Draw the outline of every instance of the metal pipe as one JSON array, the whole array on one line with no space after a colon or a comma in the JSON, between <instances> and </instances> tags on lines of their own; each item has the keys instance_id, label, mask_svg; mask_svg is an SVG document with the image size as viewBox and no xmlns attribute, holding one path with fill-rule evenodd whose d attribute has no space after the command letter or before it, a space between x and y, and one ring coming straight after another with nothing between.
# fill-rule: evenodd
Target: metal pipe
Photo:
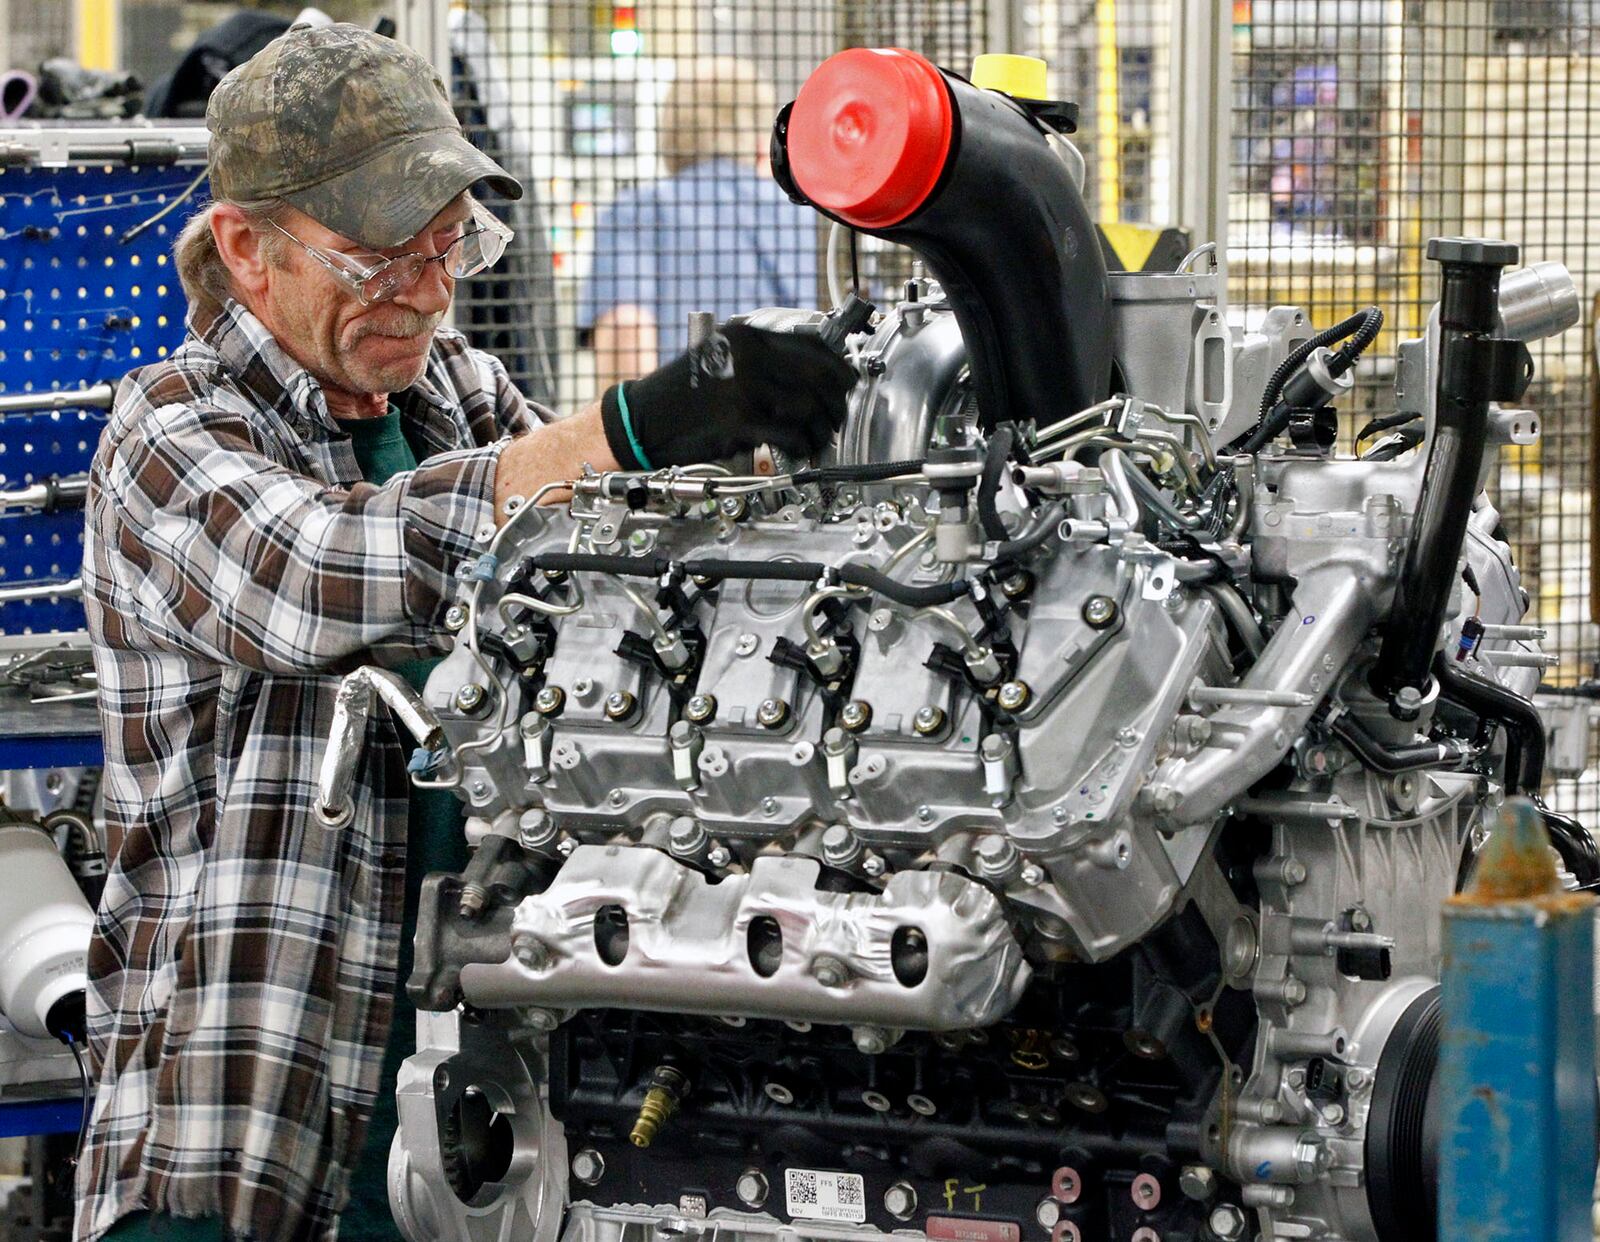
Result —
<instances>
[{"instance_id":1,"label":"metal pipe","mask_svg":"<svg viewBox=\"0 0 1600 1242\"><path fill-rule=\"evenodd\" d=\"M75 408L90 408L109 409L113 403L115 388L113 384L106 382L79 389L61 390L45 393L26 393L0 397L0 414L47 412Z\"/></svg>"},{"instance_id":2,"label":"metal pipe","mask_svg":"<svg viewBox=\"0 0 1600 1242\"><path fill-rule=\"evenodd\" d=\"M396 673L368 665L344 677L336 694L328 743L319 771L316 817L323 826L331 829L346 826L354 816L354 805L351 793L365 738L365 729L375 693L389 706L404 727L428 750L437 751L445 748L445 735L439 720L416 692Z\"/></svg>"},{"instance_id":3,"label":"metal pipe","mask_svg":"<svg viewBox=\"0 0 1600 1242\"><path fill-rule=\"evenodd\" d=\"M44 583L21 586L0 587L0 604L52 598L68 598L82 596L83 586L81 579L75 578L64 582Z\"/></svg>"},{"instance_id":4,"label":"metal pipe","mask_svg":"<svg viewBox=\"0 0 1600 1242\"><path fill-rule=\"evenodd\" d=\"M1516 261L1517 247L1508 243L1455 238L1434 238L1427 253L1443 265L1443 289L1440 304L1440 366L1437 387L1437 414L1405 559L1371 676L1372 689L1402 718L1414 717L1425 694L1475 495L1487 439L1496 360L1488 347L1499 317L1498 290L1502 266Z\"/></svg>"}]
</instances>

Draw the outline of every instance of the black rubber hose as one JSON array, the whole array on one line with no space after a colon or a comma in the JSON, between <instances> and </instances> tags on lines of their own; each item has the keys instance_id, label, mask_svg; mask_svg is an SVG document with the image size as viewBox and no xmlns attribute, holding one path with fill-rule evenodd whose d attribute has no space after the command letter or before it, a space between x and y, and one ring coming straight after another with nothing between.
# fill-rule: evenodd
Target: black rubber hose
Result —
<instances>
[{"instance_id":1,"label":"black rubber hose","mask_svg":"<svg viewBox=\"0 0 1600 1242\"><path fill-rule=\"evenodd\" d=\"M666 572L671 564L666 557L638 557L622 555L572 552L547 552L534 555L528 559L534 568L543 571L570 572L594 572L621 576L655 578Z\"/></svg>"},{"instance_id":2,"label":"black rubber hose","mask_svg":"<svg viewBox=\"0 0 1600 1242\"><path fill-rule=\"evenodd\" d=\"M1552 846L1560 856L1566 870L1585 888L1591 890L1600 885L1600 853L1590 833L1575 819L1549 809L1535 799Z\"/></svg>"},{"instance_id":3,"label":"black rubber hose","mask_svg":"<svg viewBox=\"0 0 1600 1242\"><path fill-rule=\"evenodd\" d=\"M796 472L790 481L797 486L815 483L868 483L920 472L925 464L921 459L908 459L900 461L819 467Z\"/></svg>"},{"instance_id":4,"label":"black rubber hose","mask_svg":"<svg viewBox=\"0 0 1600 1242\"><path fill-rule=\"evenodd\" d=\"M1443 697L1485 719L1500 723L1507 731L1505 786L1507 794L1523 793L1537 794L1542 784L1545 763L1546 737L1543 722L1531 700L1504 687L1468 672L1441 652L1433 662L1434 676L1438 679Z\"/></svg>"},{"instance_id":5,"label":"black rubber hose","mask_svg":"<svg viewBox=\"0 0 1600 1242\"><path fill-rule=\"evenodd\" d=\"M1001 542L996 551L995 563L1023 556L1044 544L1057 530L1066 508L1066 501L1057 501L1044 511L1033 527L1014 538Z\"/></svg>"},{"instance_id":6,"label":"black rubber hose","mask_svg":"<svg viewBox=\"0 0 1600 1242\"><path fill-rule=\"evenodd\" d=\"M691 576L715 579L761 579L814 582L823 577L829 568L818 562L800 561L766 561L701 558L680 562L682 569Z\"/></svg>"},{"instance_id":7,"label":"black rubber hose","mask_svg":"<svg viewBox=\"0 0 1600 1242\"><path fill-rule=\"evenodd\" d=\"M1000 481L1017 436L1012 423L1003 423L994 430L987 442L985 458L977 489L976 504L979 521L986 540L1005 541L1009 534L1001 519L996 504L996 498Z\"/></svg>"},{"instance_id":8,"label":"black rubber hose","mask_svg":"<svg viewBox=\"0 0 1600 1242\"><path fill-rule=\"evenodd\" d=\"M969 593L971 588L969 580L959 578L945 583L916 586L896 580L881 572L864 565L848 563L838 567L839 578L845 583L865 587L894 602L913 607L924 607L949 603Z\"/></svg>"},{"instance_id":9,"label":"black rubber hose","mask_svg":"<svg viewBox=\"0 0 1600 1242\"><path fill-rule=\"evenodd\" d=\"M1448 767L1465 757L1460 749L1447 743L1432 742L1393 746L1386 744L1353 719L1342 717L1330 725L1330 732L1353 751L1369 769L1388 775L1427 768Z\"/></svg>"}]
</instances>

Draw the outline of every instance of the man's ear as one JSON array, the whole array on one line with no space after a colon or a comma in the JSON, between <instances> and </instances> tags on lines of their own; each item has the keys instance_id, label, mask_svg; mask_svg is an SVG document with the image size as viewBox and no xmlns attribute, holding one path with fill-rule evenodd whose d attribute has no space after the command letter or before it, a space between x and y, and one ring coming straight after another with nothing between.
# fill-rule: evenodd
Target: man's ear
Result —
<instances>
[{"instance_id":1,"label":"man's ear","mask_svg":"<svg viewBox=\"0 0 1600 1242\"><path fill-rule=\"evenodd\" d=\"M269 266L262 239L237 205L223 202L212 209L210 224L219 254L232 276L241 293L252 299L262 297L267 287Z\"/></svg>"}]
</instances>

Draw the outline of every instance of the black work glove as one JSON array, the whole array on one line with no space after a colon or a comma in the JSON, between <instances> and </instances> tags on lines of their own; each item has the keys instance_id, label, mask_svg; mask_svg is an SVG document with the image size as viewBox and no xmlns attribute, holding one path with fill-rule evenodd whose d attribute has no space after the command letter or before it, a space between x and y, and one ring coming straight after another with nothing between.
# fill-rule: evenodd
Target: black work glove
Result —
<instances>
[{"instance_id":1,"label":"black work glove","mask_svg":"<svg viewBox=\"0 0 1600 1242\"><path fill-rule=\"evenodd\" d=\"M795 457L810 457L820 450L844 421L847 394L857 377L854 368L818 337L772 332L740 324L727 324L671 362L648 375L607 389L601 400L603 426L611 450L624 469L651 469L669 465L716 461L767 443Z\"/></svg>"}]
</instances>

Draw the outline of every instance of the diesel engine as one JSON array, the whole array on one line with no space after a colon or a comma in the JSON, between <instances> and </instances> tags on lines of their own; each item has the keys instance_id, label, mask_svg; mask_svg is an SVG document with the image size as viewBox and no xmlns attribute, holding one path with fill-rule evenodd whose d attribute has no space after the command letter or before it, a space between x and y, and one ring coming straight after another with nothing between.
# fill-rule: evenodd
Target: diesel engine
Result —
<instances>
[{"instance_id":1,"label":"diesel engine","mask_svg":"<svg viewBox=\"0 0 1600 1242\"><path fill-rule=\"evenodd\" d=\"M401 1078L391 1200L411 1242L643 1242L908 1236L950 1242L1229 1242L1248 1237L1407 1242L1435 1236L1431 1090L1439 1030L1440 905L1470 873L1486 816L1509 793L1538 794L1545 733L1528 699L1545 664L1498 516L1483 492L1500 446L1534 439L1528 343L1574 323L1578 297L1564 270L1487 239L1436 238L1442 297L1423 336L1398 343L1392 404L1348 444L1334 413L1383 320L1374 308L1320 330L1296 307L1232 319L1206 248L1170 274L1109 273L1081 198L1069 107L985 91L904 51L847 52L823 65L777 121L773 169L788 190L836 222L911 247L923 265L895 305L753 311L748 323L830 340L860 373L836 449L824 458L588 474L527 498L461 576L449 653L420 696L379 668L347 678L323 772L321 815L337 829L375 697L418 738L414 782L454 789L468 809L472 865L425 885L410 992L427 1012ZM1576 883L1600 879L1584 829L1548 811L1550 839Z\"/></svg>"}]
</instances>

